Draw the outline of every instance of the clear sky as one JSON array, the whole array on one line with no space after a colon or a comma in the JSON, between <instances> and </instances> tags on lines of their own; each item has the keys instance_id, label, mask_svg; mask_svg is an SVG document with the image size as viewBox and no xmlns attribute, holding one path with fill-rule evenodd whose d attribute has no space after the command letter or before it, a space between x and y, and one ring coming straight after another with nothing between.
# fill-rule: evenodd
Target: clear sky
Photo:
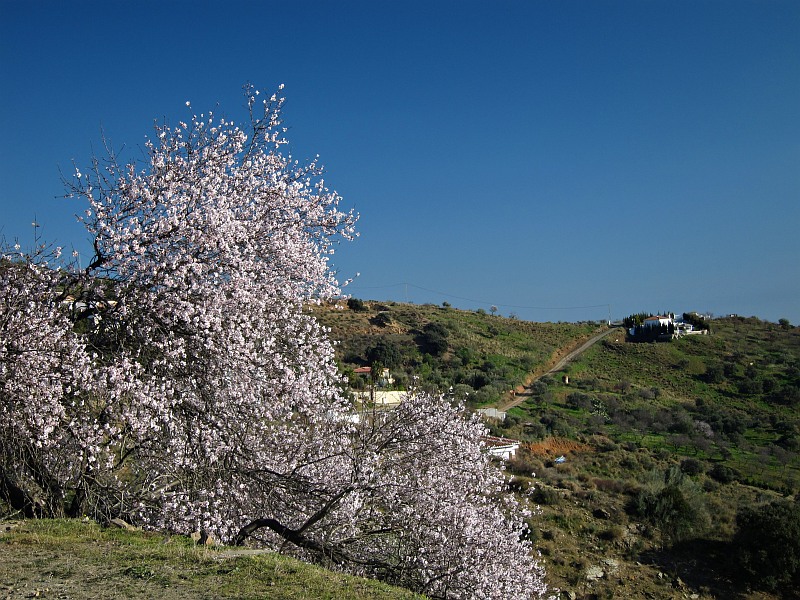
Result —
<instances>
[{"instance_id":1,"label":"clear sky","mask_svg":"<svg viewBox=\"0 0 800 600\"><path fill-rule=\"evenodd\" d=\"M34 219L43 238L88 254L91 246L74 216L85 207L65 199L59 172L86 165L105 137L135 157L156 121L185 119L187 99L198 113L210 108L243 122L242 84L249 80L266 92L283 83L292 154L301 160L319 154L329 182L361 215L359 240L341 247L333 259L342 279L362 273L347 290L357 298L442 303L469 309L498 307L499 313L542 322L616 318L638 311L699 311L748 315L800 324L800 3L795 0L481 1L158 1L45 2L0 0L0 235L31 245Z\"/></svg>"}]
</instances>

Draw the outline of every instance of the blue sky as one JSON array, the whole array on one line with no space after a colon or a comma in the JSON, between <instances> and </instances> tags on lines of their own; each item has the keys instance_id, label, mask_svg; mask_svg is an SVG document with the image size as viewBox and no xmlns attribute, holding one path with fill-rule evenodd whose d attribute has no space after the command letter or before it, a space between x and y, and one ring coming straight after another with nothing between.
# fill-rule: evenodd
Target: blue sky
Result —
<instances>
[{"instance_id":1,"label":"blue sky","mask_svg":"<svg viewBox=\"0 0 800 600\"><path fill-rule=\"evenodd\" d=\"M342 280L362 273L347 290L357 298L452 304L467 309L498 307L499 313L542 322L618 318L637 311L689 310L750 315L800 324L800 3L793 1L567 1L227 2L49 2L0 0L0 235L30 246L35 218L43 238L90 253L90 243L74 216L84 207L64 199L59 171L86 165L105 137L135 157L156 120L185 119L187 99L196 111L214 109L243 121L241 86L248 80L267 92L285 83L286 117L293 155L301 160L319 154L329 182L361 215L359 240L341 247L334 259Z\"/></svg>"}]
</instances>

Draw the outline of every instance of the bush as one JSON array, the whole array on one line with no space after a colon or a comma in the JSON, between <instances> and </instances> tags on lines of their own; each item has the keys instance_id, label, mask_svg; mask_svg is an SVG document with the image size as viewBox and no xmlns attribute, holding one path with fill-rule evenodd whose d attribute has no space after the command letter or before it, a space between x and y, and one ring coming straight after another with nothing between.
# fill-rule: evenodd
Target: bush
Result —
<instances>
[{"instance_id":1,"label":"bush","mask_svg":"<svg viewBox=\"0 0 800 600\"><path fill-rule=\"evenodd\" d=\"M530 387L531 394L538 397L544 395L548 392L548 388L547 384L542 381L535 381Z\"/></svg>"},{"instance_id":2,"label":"bush","mask_svg":"<svg viewBox=\"0 0 800 600\"><path fill-rule=\"evenodd\" d=\"M713 383L711 384L721 383L725 381L725 372L723 366L720 364L715 363L707 366L706 371L703 378L707 383Z\"/></svg>"},{"instance_id":3,"label":"bush","mask_svg":"<svg viewBox=\"0 0 800 600\"><path fill-rule=\"evenodd\" d=\"M593 435L590 440L590 444L595 447L598 452L610 452L618 449L618 444L609 438L603 435Z\"/></svg>"},{"instance_id":4,"label":"bush","mask_svg":"<svg viewBox=\"0 0 800 600\"><path fill-rule=\"evenodd\" d=\"M618 526L613 526L609 528L602 531L597 536L602 540L611 542L615 542L621 540L624 536L624 531L622 527Z\"/></svg>"},{"instance_id":5,"label":"bush","mask_svg":"<svg viewBox=\"0 0 800 600\"><path fill-rule=\"evenodd\" d=\"M381 327L385 327L392 323L392 319L390 313L386 312L380 312L371 320L373 324Z\"/></svg>"},{"instance_id":6,"label":"bush","mask_svg":"<svg viewBox=\"0 0 800 600\"><path fill-rule=\"evenodd\" d=\"M549 488L544 488L538 485L530 494L531 499L538 504L551 506L556 505L561 501L561 495L555 489Z\"/></svg>"},{"instance_id":7,"label":"bush","mask_svg":"<svg viewBox=\"0 0 800 600\"><path fill-rule=\"evenodd\" d=\"M800 402L800 387L792 385L785 385L773 391L770 397L770 400L775 403L787 406L797 406Z\"/></svg>"},{"instance_id":8,"label":"bush","mask_svg":"<svg viewBox=\"0 0 800 600\"><path fill-rule=\"evenodd\" d=\"M592 406L592 397L586 394L579 392L573 392L567 396L566 401L567 406L576 410L591 410Z\"/></svg>"},{"instance_id":9,"label":"bush","mask_svg":"<svg viewBox=\"0 0 800 600\"><path fill-rule=\"evenodd\" d=\"M680 468L682 472L686 474L691 476L699 474L703 472L703 466L702 462L696 459L692 458L687 458L681 462Z\"/></svg>"},{"instance_id":10,"label":"bush","mask_svg":"<svg viewBox=\"0 0 800 600\"><path fill-rule=\"evenodd\" d=\"M536 472L541 472L543 466L542 462L536 459L529 452L523 451L519 451L516 456L507 463L507 467L510 472L517 475L535 476Z\"/></svg>"},{"instance_id":11,"label":"bush","mask_svg":"<svg viewBox=\"0 0 800 600\"><path fill-rule=\"evenodd\" d=\"M389 341L380 338L377 343L368 351L367 356L370 363L377 364L390 368L395 368L401 363L402 357L402 353L398 345Z\"/></svg>"},{"instance_id":12,"label":"bush","mask_svg":"<svg viewBox=\"0 0 800 600\"><path fill-rule=\"evenodd\" d=\"M631 511L659 530L663 542L674 543L687 539L701 532L707 524L709 519L703 498L703 490L677 467L673 466L664 472L656 471L651 472L649 479L640 490L629 507Z\"/></svg>"},{"instance_id":13,"label":"bush","mask_svg":"<svg viewBox=\"0 0 800 600\"><path fill-rule=\"evenodd\" d=\"M739 383L739 392L744 395L756 395L762 393L763 389L761 381L756 379L746 378Z\"/></svg>"},{"instance_id":14,"label":"bush","mask_svg":"<svg viewBox=\"0 0 800 600\"><path fill-rule=\"evenodd\" d=\"M418 339L421 351L425 352L433 356L440 356L446 352L448 348L448 344L447 339L449 335L448 329L440 323L430 322L423 327L423 332Z\"/></svg>"},{"instance_id":15,"label":"bush","mask_svg":"<svg viewBox=\"0 0 800 600\"><path fill-rule=\"evenodd\" d=\"M349 309L358 312L363 312L369 310L362 300L355 298L349 298L347 301L347 305Z\"/></svg>"},{"instance_id":16,"label":"bush","mask_svg":"<svg viewBox=\"0 0 800 600\"><path fill-rule=\"evenodd\" d=\"M778 501L764 506L747 508L739 512L736 519L737 529L733 542L734 549L741 571L748 576L749 583L758 587L763 587L772 591L800 589L800 504L796 502Z\"/></svg>"},{"instance_id":17,"label":"bush","mask_svg":"<svg viewBox=\"0 0 800 600\"><path fill-rule=\"evenodd\" d=\"M719 483L727 484L739 479L739 473L735 470L727 466L717 462L708 472L708 475Z\"/></svg>"},{"instance_id":18,"label":"bush","mask_svg":"<svg viewBox=\"0 0 800 600\"><path fill-rule=\"evenodd\" d=\"M599 478L593 479L593 483L596 489L603 492L622 495L628 492L628 484L623 481L615 479Z\"/></svg>"}]
</instances>

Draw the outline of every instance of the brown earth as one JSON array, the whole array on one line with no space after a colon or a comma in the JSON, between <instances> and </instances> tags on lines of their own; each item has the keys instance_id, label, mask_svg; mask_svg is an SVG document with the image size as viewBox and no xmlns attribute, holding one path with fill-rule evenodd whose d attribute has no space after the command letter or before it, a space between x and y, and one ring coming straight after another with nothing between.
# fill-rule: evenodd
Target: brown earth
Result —
<instances>
[{"instance_id":1,"label":"brown earth","mask_svg":"<svg viewBox=\"0 0 800 600\"><path fill-rule=\"evenodd\" d=\"M585 453L593 451L592 447L577 441L564 438L555 437L551 437L538 442L531 442L522 444L522 447L526 449L536 456L554 457L555 456L565 455L569 453Z\"/></svg>"}]
</instances>

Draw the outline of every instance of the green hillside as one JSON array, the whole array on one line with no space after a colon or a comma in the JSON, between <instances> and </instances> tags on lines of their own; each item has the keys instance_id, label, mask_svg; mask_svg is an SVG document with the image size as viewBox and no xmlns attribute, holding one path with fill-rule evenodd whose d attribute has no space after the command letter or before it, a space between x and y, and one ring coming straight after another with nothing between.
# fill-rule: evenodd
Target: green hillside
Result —
<instances>
[{"instance_id":1,"label":"green hillside","mask_svg":"<svg viewBox=\"0 0 800 600\"><path fill-rule=\"evenodd\" d=\"M491 315L483 311L473 312L442 306L352 300L348 303L315 307L315 316L331 330L331 338L338 343L336 353L343 372L349 376L351 387L360 388L369 382L353 373L356 367L375 365L389 368L394 382L392 388L407 389L415 379L420 387L446 392L452 386L454 394L475 406L497 402L511 391L530 380L533 374L540 373L553 362L562 350L570 348L606 325L599 323L535 323Z\"/></svg>"},{"instance_id":2,"label":"green hillside","mask_svg":"<svg viewBox=\"0 0 800 600\"><path fill-rule=\"evenodd\" d=\"M737 521L786 497L789 517L764 535L773 538L781 528L800 533L800 507L792 501L800 483L800 328L783 327L753 318L714 319L710 335L689 336L665 343L634 343L612 334L568 365L569 386L559 378L546 378L533 386L531 397L494 428L495 433L531 442L510 466L519 487L533 481L544 514L533 521L534 535L543 554L550 559L549 577L553 585L598 597L654 598L709 597L769 597L769 591L789 598L800 573L800 540L780 549L789 564L762 549L763 563L740 556L749 552L737 535ZM554 458L563 454L566 462L556 463Z\"/></svg>"},{"instance_id":3,"label":"green hillside","mask_svg":"<svg viewBox=\"0 0 800 600\"><path fill-rule=\"evenodd\" d=\"M588 600L598 598L793 598L800 587L800 504L794 500L800 484L800 328L748 318L714 319L709 333L658 343L633 343L619 329L569 363L562 374L541 377L557 360L606 325L601 323L533 323L444 307L375 302L313 308L337 342L337 358L353 388L372 384L354 369L367 365L389 368L394 383L384 385L401 389L416 377L418 385L466 397L471 406L505 402L515 388L522 403L509 411L505 422L489 421L492 433L520 440L524 445L506 466L512 491L531 495L542 511L530 518L530 538L544 560L549 584L567 598ZM91 523L27 522L0 538L0 582L7 597L133 597L406 598L411 594L372 582L349 578L271 554L234 556L219 548L198 548L184 538L102 529Z\"/></svg>"},{"instance_id":4,"label":"green hillside","mask_svg":"<svg viewBox=\"0 0 800 600\"><path fill-rule=\"evenodd\" d=\"M319 315L339 344L336 355L355 386L363 383L352 373L355 367L372 364L389 366L399 387L415 374L424 386L467 393L473 406L504 402L512 389L528 384L522 404L510 411L504 423L489 422L494 434L521 440L525 445L508 466L514 490L531 490L543 513L531 519L531 537L547 563L549 583L574 598L789 598L785 572L794 572L794 563L777 567L783 572L770 575L753 560L751 572L745 568L737 520L785 499L792 500L800 483L800 329L750 318L713 319L710 335L695 335L660 343L633 343L620 328L567 365L568 385L558 376L538 377L560 357L605 324L530 323L444 307L367 302L319 309Z\"/></svg>"}]
</instances>

